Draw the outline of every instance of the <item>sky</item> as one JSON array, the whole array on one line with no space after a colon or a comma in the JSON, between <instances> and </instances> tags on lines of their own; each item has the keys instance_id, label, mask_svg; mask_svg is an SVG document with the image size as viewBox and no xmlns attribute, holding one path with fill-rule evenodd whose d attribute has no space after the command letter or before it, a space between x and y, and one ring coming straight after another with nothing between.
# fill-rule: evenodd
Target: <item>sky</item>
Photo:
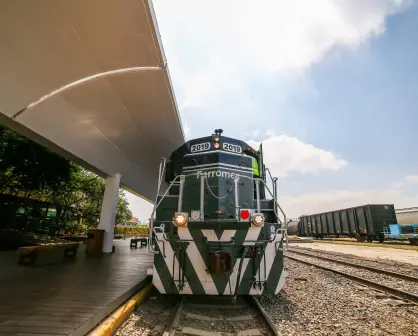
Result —
<instances>
[{"instance_id":1,"label":"sky","mask_svg":"<svg viewBox=\"0 0 418 336\"><path fill-rule=\"evenodd\" d=\"M180 114L187 139L211 135L216 128L222 128L225 136L241 139L256 147L262 142L266 165L278 179L279 201L288 217L365 204L382 203L395 204L396 208L418 206L418 155L415 155L418 141L418 115L416 111L418 93L418 4L411 0L239 0L219 1L169 0L153 0L154 7ZM153 206L133 195L127 195L134 215L141 219L148 219Z\"/></svg>"}]
</instances>

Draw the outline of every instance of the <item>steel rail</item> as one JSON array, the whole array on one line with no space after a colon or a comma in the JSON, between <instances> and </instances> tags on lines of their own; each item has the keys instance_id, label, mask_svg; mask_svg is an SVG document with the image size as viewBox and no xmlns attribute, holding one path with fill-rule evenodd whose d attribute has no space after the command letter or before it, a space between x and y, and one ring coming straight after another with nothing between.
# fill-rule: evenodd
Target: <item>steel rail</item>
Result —
<instances>
[{"instance_id":1,"label":"steel rail","mask_svg":"<svg viewBox=\"0 0 418 336\"><path fill-rule=\"evenodd\" d=\"M184 303L183 297L180 297L175 307L174 312L170 321L167 329L163 334L163 336L174 336L179 322L182 311L183 311Z\"/></svg>"},{"instance_id":2,"label":"steel rail","mask_svg":"<svg viewBox=\"0 0 418 336\"><path fill-rule=\"evenodd\" d=\"M279 336L280 336L280 333L279 333L270 317L261 305L260 303L255 296L251 296L248 298L252 301L251 302L257 309L261 314L264 323L267 327L272 335Z\"/></svg>"},{"instance_id":3,"label":"steel rail","mask_svg":"<svg viewBox=\"0 0 418 336\"><path fill-rule=\"evenodd\" d=\"M408 300L418 305L418 296L401 290L377 283L373 281L363 278L350 274L330 268L316 264L315 263L289 256L286 255L285 258L286 258L315 267L338 274L349 279L376 289L387 293L400 299Z\"/></svg>"},{"instance_id":4,"label":"steel rail","mask_svg":"<svg viewBox=\"0 0 418 336\"><path fill-rule=\"evenodd\" d=\"M347 261L343 261L335 259L322 256L319 256L297 250L296 250L292 248L287 250L289 251L289 252L308 256L340 264L345 265L356 268L368 270L378 273L387 275L401 279L418 283L418 278L408 275L400 273L373 267L371 266L361 265L353 263Z\"/></svg>"}]
</instances>

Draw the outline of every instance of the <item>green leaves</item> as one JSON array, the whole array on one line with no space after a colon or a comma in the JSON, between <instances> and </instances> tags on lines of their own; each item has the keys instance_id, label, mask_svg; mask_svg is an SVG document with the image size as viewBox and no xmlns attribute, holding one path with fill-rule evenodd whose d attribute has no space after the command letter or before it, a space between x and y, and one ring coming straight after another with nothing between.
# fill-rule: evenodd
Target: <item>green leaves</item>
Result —
<instances>
[{"instance_id":1,"label":"green leaves","mask_svg":"<svg viewBox=\"0 0 418 336\"><path fill-rule=\"evenodd\" d=\"M17 195L23 197L41 198L53 204L57 210L54 224L65 230L71 230L82 223L90 227L96 227L99 221L103 196L105 188L105 180L62 157L11 130L4 126L0 125L0 194ZM131 219L132 215L129 205L124 193L120 190L116 216L116 223Z\"/></svg>"}]
</instances>

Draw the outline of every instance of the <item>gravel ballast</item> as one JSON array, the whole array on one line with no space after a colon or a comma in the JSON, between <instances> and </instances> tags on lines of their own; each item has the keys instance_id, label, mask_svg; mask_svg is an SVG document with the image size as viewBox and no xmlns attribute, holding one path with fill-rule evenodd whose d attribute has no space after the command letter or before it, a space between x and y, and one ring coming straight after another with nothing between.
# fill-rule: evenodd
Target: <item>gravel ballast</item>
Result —
<instances>
[{"instance_id":1,"label":"gravel ballast","mask_svg":"<svg viewBox=\"0 0 418 336\"><path fill-rule=\"evenodd\" d=\"M285 287L279 295L263 295L259 301L271 318L282 336L303 336L307 335L324 336L328 335L343 336L376 336L390 335L409 336L416 335L418 322L418 306L406 304L387 295L330 272L326 271L291 260L285 258L285 265L289 276L286 280ZM124 336L161 335L165 328L175 305L176 297L160 295L154 291L148 300L141 304L138 308L122 326L116 335ZM224 309L220 312L189 306L183 312L179 327L190 326L195 328L216 331L224 330L234 334L239 330L254 328L258 323L258 328L264 333L257 321L249 318L245 321L239 322L241 328L236 328L236 322L199 321L191 316L187 317L188 313L211 317L215 317L221 315L225 318L251 314L250 310L244 304L241 309ZM203 304L213 301L213 298L195 298L190 300Z\"/></svg>"},{"instance_id":2,"label":"gravel ballast","mask_svg":"<svg viewBox=\"0 0 418 336\"><path fill-rule=\"evenodd\" d=\"M286 259L286 267L289 273L283 292L276 296L270 295L263 296L260 301L282 335L339 335L343 336L354 335L396 335L409 336L416 335L416 326L418 322L418 306L398 305L402 302L391 299L381 293L335 274L293 261Z\"/></svg>"},{"instance_id":3,"label":"gravel ballast","mask_svg":"<svg viewBox=\"0 0 418 336\"><path fill-rule=\"evenodd\" d=\"M310 257L290 252L285 253L292 257L310 262L329 268L353 275L381 284L407 292L417 295L418 293L418 287L417 283L405 280L399 279L389 275L382 274L375 272L367 270L361 269L351 266L338 264L330 261L321 260L314 257Z\"/></svg>"},{"instance_id":4,"label":"gravel ballast","mask_svg":"<svg viewBox=\"0 0 418 336\"><path fill-rule=\"evenodd\" d=\"M404 274L415 277L418 277L418 271L416 266L411 264L404 263L391 261L387 260L372 260L365 258L361 258L357 256L335 252L323 251L306 248L294 247L289 248L306 253L314 255L322 256L326 257L358 264L382 269L390 271Z\"/></svg>"}]
</instances>

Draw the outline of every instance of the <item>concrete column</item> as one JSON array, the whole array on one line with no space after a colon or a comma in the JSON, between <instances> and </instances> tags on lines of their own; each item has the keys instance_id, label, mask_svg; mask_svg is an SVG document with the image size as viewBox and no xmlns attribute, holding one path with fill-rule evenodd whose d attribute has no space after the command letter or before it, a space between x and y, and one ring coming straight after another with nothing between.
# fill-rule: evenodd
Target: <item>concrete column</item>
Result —
<instances>
[{"instance_id":1,"label":"concrete column","mask_svg":"<svg viewBox=\"0 0 418 336\"><path fill-rule=\"evenodd\" d=\"M98 229L105 230L103 248L103 253L111 253L113 245L113 239L115 222L116 210L118 199L118 193L120 185L120 181L121 175L116 173L115 175L107 178L106 186L103 200L99 226Z\"/></svg>"}]
</instances>

